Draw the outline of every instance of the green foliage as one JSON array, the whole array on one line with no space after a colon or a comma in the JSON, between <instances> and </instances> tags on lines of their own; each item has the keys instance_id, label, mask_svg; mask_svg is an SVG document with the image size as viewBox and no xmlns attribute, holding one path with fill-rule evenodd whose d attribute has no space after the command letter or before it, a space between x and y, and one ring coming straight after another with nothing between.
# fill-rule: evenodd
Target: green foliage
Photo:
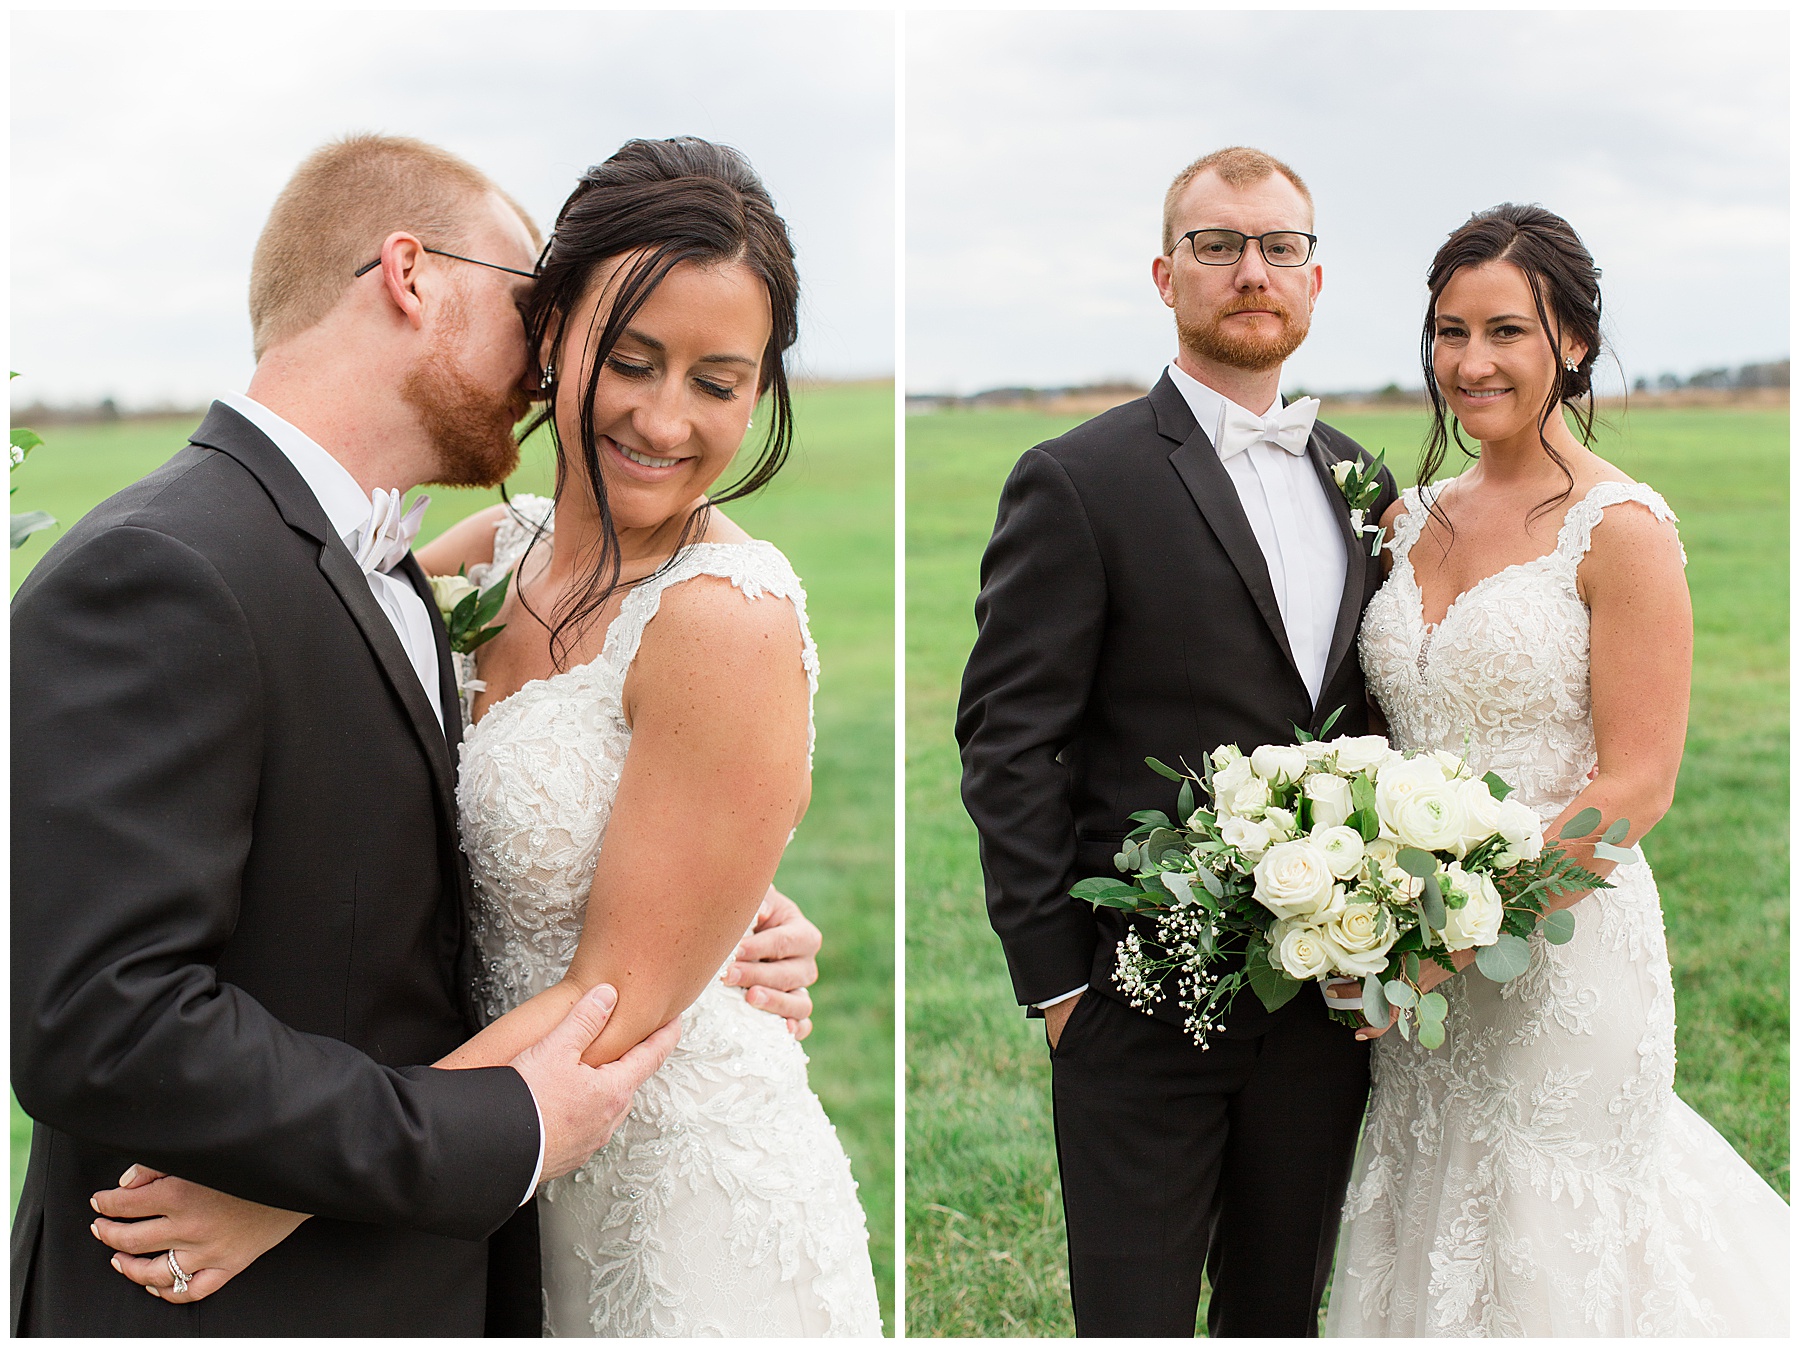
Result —
<instances>
[{"instance_id":1,"label":"green foliage","mask_svg":"<svg viewBox=\"0 0 1800 1348\"><path fill-rule=\"evenodd\" d=\"M907 1328L912 1335L1055 1336L1072 1334L1043 1030L1016 1007L1000 946L986 920L974 830L960 807L952 717L963 663L973 640L979 557L991 531L1001 483L1022 451L1077 421L1000 410L909 418L907 465ZM1696 619L1696 664L1689 738L1674 806L1645 843L1659 879L1676 979L1680 1091L1783 1195L1788 1191L1787 732L1788 418L1784 412L1695 410L1634 413L1597 448L1621 469L1658 487L1681 517ZM1325 417L1363 444L1392 446L1396 467L1408 467L1425 428L1416 412ZM1435 991L1420 998L1419 1040L1441 1021L1446 1000ZM1413 956L1455 969L1440 948Z\"/></svg>"},{"instance_id":2,"label":"green foliage","mask_svg":"<svg viewBox=\"0 0 1800 1348\"><path fill-rule=\"evenodd\" d=\"M797 447L780 477L760 496L724 508L733 521L782 548L807 586L809 615L822 663L811 807L783 861L777 882L825 932L813 1032L806 1042L810 1079L849 1154L867 1219L884 1321L894 1326L894 686L893 391L890 383L804 389L796 392ZM68 427L55 457L42 461L36 482L46 503L66 519L75 520L105 497L156 467L182 446L194 423L185 420ZM499 498L495 491L436 489L420 542ZM555 480L550 455L542 442L530 445L510 490L549 493ZM22 1177L30 1126L13 1104L14 1204ZM14 588L44 549L35 539L14 555Z\"/></svg>"}]
</instances>

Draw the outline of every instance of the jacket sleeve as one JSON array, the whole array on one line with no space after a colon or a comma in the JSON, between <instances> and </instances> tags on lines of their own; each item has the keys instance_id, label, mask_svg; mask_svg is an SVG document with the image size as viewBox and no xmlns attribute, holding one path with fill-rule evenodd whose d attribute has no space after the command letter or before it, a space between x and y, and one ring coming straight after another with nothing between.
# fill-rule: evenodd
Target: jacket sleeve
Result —
<instances>
[{"instance_id":1,"label":"jacket sleeve","mask_svg":"<svg viewBox=\"0 0 1800 1348\"><path fill-rule=\"evenodd\" d=\"M956 730L963 761L962 796L979 835L990 922L1003 942L1018 1001L1030 1005L1060 996L1087 982L1098 937L1092 909L1067 893L1074 880L1076 841L1068 768L1058 754L1073 739L1085 713L1097 666L1107 607L1105 576L1094 534L1082 501L1062 465L1036 448L1024 455L1003 487L995 529L983 559L976 610L977 638L964 673Z\"/></svg>"},{"instance_id":2,"label":"jacket sleeve","mask_svg":"<svg viewBox=\"0 0 1800 1348\"><path fill-rule=\"evenodd\" d=\"M12 635L12 1069L17 1098L29 1115L77 1139L245 1198L330 1217L404 1227L464 1239L482 1239L515 1211L536 1163L537 1119L529 1090L511 1067L462 1072L385 1068L343 1042L290 1029L238 987L220 981L214 967L237 919L261 771L264 704L249 626L231 591L203 555L154 529L115 526L42 561L14 604Z\"/></svg>"}]
</instances>

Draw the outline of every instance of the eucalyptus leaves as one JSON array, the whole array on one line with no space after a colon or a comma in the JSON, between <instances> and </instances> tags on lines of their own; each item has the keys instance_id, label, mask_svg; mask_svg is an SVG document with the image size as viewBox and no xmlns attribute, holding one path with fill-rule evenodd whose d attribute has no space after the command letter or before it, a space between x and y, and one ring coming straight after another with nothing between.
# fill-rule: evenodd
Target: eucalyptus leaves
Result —
<instances>
[{"instance_id":1,"label":"eucalyptus leaves","mask_svg":"<svg viewBox=\"0 0 1800 1348\"><path fill-rule=\"evenodd\" d=\"M1538 930L1552 943L1566 942L1575 932L1572 912L1545 912L1552 899L1608 886L1559 848L1546 849L1538 817L1493 773L1478 778L1459 756L1441 751L1402 755L1378 735L1321 740L1300 732L1298 744L1260 747L1247 756L1230 744L1209 754L1199 775L1146 759L1154 770L1180 784L1176 822L1156 810L1139 811L1115 866L1133 880L1086 879L1070 892L1089 903L1155 916L1155 935L1147 940L1134 929L1121 946L1118 985L1140 1007L1164 997L1163 978L1172 973L1189 1032L1202 1047L1246 982L1270 1011L1286 1004L1306 981L1361 980L1363 1015L1381 1025L1397 1010L1396 1029L1431 1049L1445 1041L1446 998L1419 986L1423 960L1454 971L1453 952L1474 948L1477 970L1498 983L1517 977L1530 963L1526 938ZM1620 844L1630 827L1619 819L1594 844L1600 860L1635 859ZM1562 829L1561 840L1587 837L1600 826L1600 812L1587 808ZM1197 808L1196 787L1213 808Z\"/></svg>"}]
</instances>

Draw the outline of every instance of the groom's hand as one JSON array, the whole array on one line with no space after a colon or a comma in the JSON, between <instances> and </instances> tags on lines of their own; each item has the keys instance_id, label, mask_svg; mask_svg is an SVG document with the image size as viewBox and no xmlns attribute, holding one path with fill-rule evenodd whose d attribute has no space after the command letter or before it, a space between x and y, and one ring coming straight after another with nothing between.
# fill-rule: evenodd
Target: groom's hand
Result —
<instances>
[{"instance_id":1,"label":"groom's hand","mask_svg":"<svg viewBox=\"0 0 1800 1348\"><path fill-rule=\"evenodd\" d=\"M1073 996L1045 1008L1043 1012L1049 1046L1053 1050L1057 1047L1064 1027L1073 1010L1085 993L1078 993Z\"/></svg>"},{"instance_id":2,"label":"groom's hand","mask_svg":"<svg viewBox=\"0 0 1800 1348\"><path fill-rule=\"evenodd\" d=\"M811 1032L812 999L806 989L818 979L817 955L822 946L822 933L805 916L796 903L771 885L760 907L752 934L743 941L721 979L727 986L746 986L746 1000L751 1006L783 1017L791 1034L802 1040Z\"/></svg>"},{"instance_id":3,"label":"groom's hand","mask_svg":"<svg viewBox=\"0 0 1800 1348\"><path fill-rule=\"evenodd\" d=\"M582 1063L582 1055L600 1035L617 1004L617 991L602 983L584 993L559 1025L511 1061L533 1093L544 1127L544 1164L540 1179L549 1180L571 1172L607 1142L628 1113L635 1090L660 1068L679 1040L679 1021L671 1020L613 1062L597 1068Z\"/></svg>"}]
</instances>

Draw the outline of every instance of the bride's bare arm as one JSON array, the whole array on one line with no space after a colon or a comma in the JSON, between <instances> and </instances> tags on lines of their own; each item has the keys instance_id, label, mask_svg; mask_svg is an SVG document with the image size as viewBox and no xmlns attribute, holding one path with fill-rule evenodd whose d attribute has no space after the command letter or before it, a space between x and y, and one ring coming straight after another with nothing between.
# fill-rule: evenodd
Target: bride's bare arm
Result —
<instances>
[{"instance_id":1,"label":"bride's bare arm","mask_svg":"<svg viewBox=\"0 0 1800 1348\"><path fill-rule=\"evenodd\" d=\"M508 509L503 502L477 512L456 523L428 544L416 550L416 559L427 575L455 575L461 569L491 562L494 554L496 528Z\"/></svg>"},{"instance_id":2,"label":"bride's bare arm","mask_svg":"<svg viewBox=\"0 0 1800 1348\"><path fill-rule=\"evenodd\" d=\"M619 1007L584 1059L594 1065L611 1061L690 1004L726 960L752 920L810 794L807 754L808 693L797 618L790 602L771 596L750 601L726 581L703 577L668 589L645 635L625 689L625 710L633 734L598 863L579 946L564 980L505 1015L438 1065L469 1067L507 1061L557 1023L585 989L603 981L619 989Z\"/></svg>"}]
</instances>

